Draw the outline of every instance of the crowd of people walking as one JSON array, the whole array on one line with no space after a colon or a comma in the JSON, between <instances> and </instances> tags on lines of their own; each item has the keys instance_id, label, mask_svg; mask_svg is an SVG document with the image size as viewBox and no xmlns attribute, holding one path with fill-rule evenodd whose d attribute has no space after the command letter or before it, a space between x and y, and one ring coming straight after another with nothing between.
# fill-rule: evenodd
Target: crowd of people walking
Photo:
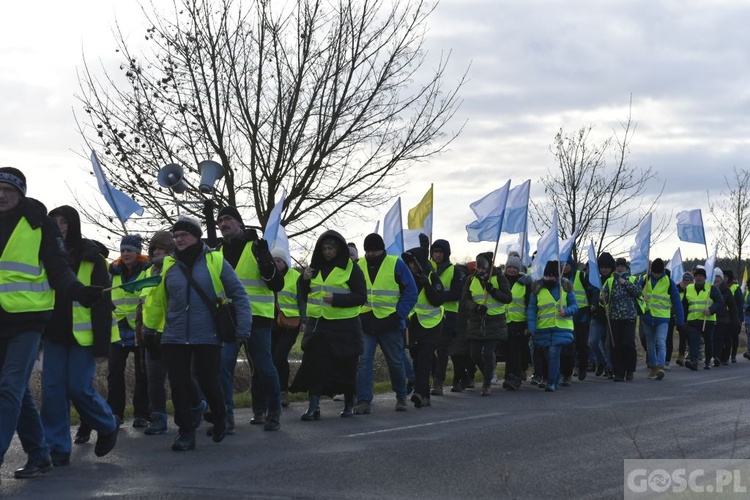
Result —
<instances>
[{"instance_id":1,"label":"crowd of people walking","mask_svg":"<svg viewBox=\"0 0 750 500\"><path fill-rule=\"evenodd\" d=\"M294 267L287 249L273 248L248 227L235 207L222 207L216 221L223 240L215 249L204 243L202 225L197 218L181 215L171 227L152 234L145 255L141 235L127 234L120 240L119 255L108 264L109 251L100 243L83 237L78 211L65 205L49 211L38 201L26 196L26 178L17 168L0 167L0 466L16 432L29 461L15 472L15 478L31 478L70 463L73 443L86 443L96 431L95 455L104 456L114 449L126 409L125 368L131 353L135 371L132 426L151 436L168 432L167 393L171 394L177 432L171 448L179 452L196 448L196 431L204 419L213 425L206 431L215 443L236 432L234 374L240 350L252 366L252 423L268 431L280 430L282 408L289 407L290 393L306 393L309 406L299 418L305 423L321 419L320 398L343 395L342 419L373 412L374 359L378 345L386 361L397 412L429 408L443 392L450 362L453 370L450 392L463 392L481 378L480 396L491 396L495 384L510 392L535 386L551 393L591 376L626 382L634 380L639 340L645 352L649 380L662 381L671 365L675 329L679 337L676 365L710 370L736 362L741 324L750 313L749 300L730 270L713 269L714 283L706 283L707 271L699 266L673 281L661 259L653 259L645 276L630 276L627 261L604 252L597 259L599 276L593 281L588 269L571 260L544 262L542 279L532 280L515 252L501 266L492 252L483 252L467 265L452 263L450 242L420 235L420 245L399 255L388 255L382 237L374 233L363 238L364 258L359 258L357 245L335 231L326 231L318 238L308 266ZM41 341L43 348L42 397L39 411L28 384ZM232 303L236 328L231 339L223 338L216 305ZM107 362L107 400L94 389L96 365ZM303 354L299 368L292 378L288 357L300 334ZM82 420L73 440L70 429L71 402ZM505 362L502 381L496 381L498 358Z\"/></svg>"}]
</instances>

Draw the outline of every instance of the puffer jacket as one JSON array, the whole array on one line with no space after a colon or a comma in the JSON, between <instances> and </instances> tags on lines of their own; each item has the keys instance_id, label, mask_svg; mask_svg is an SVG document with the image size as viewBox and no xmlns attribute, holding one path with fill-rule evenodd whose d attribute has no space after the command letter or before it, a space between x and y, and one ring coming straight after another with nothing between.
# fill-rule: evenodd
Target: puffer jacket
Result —
<instances>
[{"instance_id":1,"label":"puffer jacket","mask_svg":"<svg viewBox=\"0 0 750 500\"><path fill-rule=\"evenodd\" d=\"M162 282L167 299L165 324L161 341L162 344L210 344L217 345L221 343L216 332L216 326L211 312L198 293L190 284L182 270L178 260L167 270ZM252 316L250 302L243 286L229 263L224 261L220 278L227 297L231 299L235 307L237 323L237 335L242 338L249 338L252 325ZM216 297L207 265L206 254L212 250L203 244L203 250L191 270L194 279L212 301Z\"/></svg>"}]
</instances>

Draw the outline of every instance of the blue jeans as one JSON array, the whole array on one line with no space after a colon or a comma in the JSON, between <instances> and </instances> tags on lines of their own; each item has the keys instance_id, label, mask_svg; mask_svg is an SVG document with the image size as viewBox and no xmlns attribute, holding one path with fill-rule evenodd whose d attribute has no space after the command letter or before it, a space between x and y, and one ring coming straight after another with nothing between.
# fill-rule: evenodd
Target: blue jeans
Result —
<instances>
[{"instance_id":1,"label":"blue jeans","mask_svg":"<svg viewBox=\"0 0 750 500\"><path fill-rule=\"evenodd\" d=\"M653 325L645 321L641 321L641 326L643 334L646 340L647 348L647 358L648 366L654 368L664 366L666 357L666 341L668 330L669 322Z\"/></svg>"},{"instance_id":2,"label":"blue jeans","mask_svg":"<svg viewBox=\"0 0 750 500\"><path fill-rule=\"evenodd\" d=\"M608 341L608 327L606 321L601 321L596 319L592 319L590 324L589 337L589 347L591 352L594 356L597 364L604 364L607 371L612 370L611 357L608 355L606 346Z\"/></svg>"},{"instance_id":3,"label":"blue jeans","mask_svg":"<svg viewBox=\"0 0 750 500\"><path fill-rule=\"evenodd\" d=\"M41 420L32 394L28 385L29 380L37 354L41 333L37 331L27 331L10 337L0 338L0 465L2 465L5 454L9 448L15 431L30 461L39 462L47 460L49 456L49 448L45 440Z\"/></svg>"},{"instance_id":4,"label":"blue jeans","mask_svg":"<svg viewBox=\"0 0 750 500\"><path fill-rule=\"evenodd\" d=\"M361 401L371 403L373 399L373 365L376 347L379 345L387 363L390 376L392 389L397 397L406 398L406 379L403 362L405 350L401 330L392 331L373 335L363 334L363 340L364 348L357 367L356 396L357 403Z\"/></svg>"},{"instance_id":5,"label":"blue jeans","mask_svg":"<svg viewBox=\"0 0 750 500\"><path fill-rule=\"evenodd\" d=\"M556 385L559 381L560 376L561 354L563 346L561 345L553 345L549 346L535 346L535 348L543 351L545 360L547 364L547 380L550 385Z\"/></svg>"},{"instance_id":6,"label":"blue jeans","mask_svg":"<svg viewBox=\"0 0 750 500\"><path fill-rule=\"evenodd\" d=\"M278 372L273 361L271 346L272 327L256 327L254 322L250 339L245 343L247 351L254 368L251 390L253 410L262 413L274 413L279 414L281 410L280 384Z\"/></svg>"},{"instance_id":7,"label":"blue jeans","mask_svg":"<svg viewBox=\"0 0 750 500\"><path fill-rule=\"evenodd\" d=\"M43 371L43 387L41 415L45 435L52 454L69 456L72 449L70 429L70 401L74 404L83 422L101 434L111 434L116 428L115 418L109 406L104 399L94 388L96 365L92 347L85 347L75 344L70 346L48 340L44 345Z\"/></svg>"}]
</instances>

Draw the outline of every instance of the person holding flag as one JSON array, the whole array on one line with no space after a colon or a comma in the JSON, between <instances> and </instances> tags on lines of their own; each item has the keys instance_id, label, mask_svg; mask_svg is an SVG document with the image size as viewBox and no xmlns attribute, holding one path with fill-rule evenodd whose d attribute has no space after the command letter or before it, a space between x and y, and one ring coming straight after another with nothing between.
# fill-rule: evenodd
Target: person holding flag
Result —
<instances>
[{"instance_id":1,"label":"person holding flag","mask_svg":"<svg viewBox=\"0 0 750 500\"><path fill-rule=\"evenodd\" d=\"M135 380L132 397L134 412L133 428L146 428L149 422L148 382L144 360L143 339L137 339L135 333L137 308L140 301L140 290L130 290L126 287L127 283L147 278L151 264L147 256L142 254L142 238L140 234L127 234L122 239L120 245L120 257L111 264L109 270L112 280L112 298L119 329L119 338L111 345L108 369L108 402L118 420L118 426L123 423L126 400L126 389L125 372L128 356L133 353ZM86 426L82 425L78 433L85 434Z\"/></svg>"},{"instance_id":2,"label":"person holding flag","mask_svg":"<svg viewBox=\"0 0 750 500\"><path fill-rule=\"evenodd\" d=\"M637 363L637 356L635 335L640 306L641 288L630 279L631 277L627 269L627 263L623 257L616 260L616 271L604 282L600 301L605 304L611 335L612 349L612 366L615 382L632 381Z\"/></svg>"},{"instance_id":3,"label":"person holding flag","mask_svg":"<svg viewBox=\"0 0 750 500\"><path fill-rule=\"evenodd\" d=\"M573 333L574 327L573 317L578 311L578 307L575 294L571 283L567 279L559 280L559 261L548 261L543 269L543 278L533 284L533 292L530 297L527 313L528 328L535 348L542 351L547 365L547 382L545 392L555 392L559 387L561 382L560 367L560 357L563 346L572 343L574 339Z\"/></svg>"},{"instance_id":4,"label":"person holding flag","mask_svg":"<svg viewBox=\"0 0 750 500\"><path fill-rule=\"evenodd\" d=\"M599 297L590 303L591 311L591 319L589 335L589 347L596 361L595 376L599 377L603 375L610 379L614 378L611 354L612 346L610 328L606 305L601 301L601 292ZM590 283L596 281L601 291L604 287L604 283L609 281L615 269L616 263L614 258L609 252L602 252L596 260L597 275L590 273Z\"/></svg>"},{"instance_id":5,"label":"person holding flag","mask_svg":"<svg viewBox=\"0 0 750 500\"><path fill-rule=\"evenodd\" d=\"M716 322L716 313L725 306L721 292L714 286L707 282L707 274L705 266L698 266L693 270L694 282L686 287L685 296L683 300L683 308L687 313L689 359L685 361L685 367L691 370L698 370L698 360L700 353L702 338L705 350L704 365L705 370L711 370L711 358L713 351L713 335Z\"/></svg>"},{"instance_id":6,"label":"person holding flag","mask_svg":"<svg viewBox=\"0 0 750 500\"><path fill-rule=\"evenodd\" d=\"M217 249L234 269L243 285L252 305L252 333L245 347L254 368L251 388L253 412L251 424L264 425L264 430L273 431L280 429L281 399L279 378L272 356L272 328L275 318L275 302L274 295L284 288L284 279L274 263L269 246L270 242L265 239L259 239L255 230L246 228L237 208L228 205L218 212L217 221L223 240ZM221 380L227 411L227 434L234 434L234 371L240 346L236 343L227 343L222 347ZM211 413L206 413L207 420L213 417ZM274 222L269 218L269 226Z\"/></svg>"},{"instance_id":7,"label":"person holding flag","mask_svg":"<svg viewBox=\"0 0 750 500\"><path fill-rule=\"evenodd\" d=\"M673 310L675 314L675 322L678 328L682 328L685 321L679 293L676 286L665 272L665 266L662 259L658 258L651 263L649 274L642 289L642 295L645 311L640 320L641 327L646 340L647 350L647 362L649 369L649 379L662 380L665 375L666 351L673 348L667 345L668 330Z\"/></svg>"}]
</instances>

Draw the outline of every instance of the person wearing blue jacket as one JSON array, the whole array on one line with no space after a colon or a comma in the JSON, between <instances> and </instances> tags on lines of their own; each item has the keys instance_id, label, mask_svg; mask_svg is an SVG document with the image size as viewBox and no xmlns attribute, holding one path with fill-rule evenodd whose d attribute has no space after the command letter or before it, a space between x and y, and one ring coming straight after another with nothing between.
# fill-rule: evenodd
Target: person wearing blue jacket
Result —
<instances>
[{"instance_id":1,"label":"person wearing blue jacket","mask_svg":"<svg viewBox=\"0 0 750 500\"><path fill-rule=\"evenodd\" d=\"M559 279L559 263L555 261L548 261L545 266L542 280L534 283L527 311L527 324L535 347L543 351L548 367L546 392L555 392L559 387L561 382L560 369L560 357L563 346L572 343L574 339L573 333L574 327L573 318L578 311L578 307L572 285L567 279Z\"/></svg>"},{"instance_id":2,"label":"person wearing blue jacket","mask_svg":"<svg viewBox=\"0 0 750 500\"><path fill-rule=\"evenodd\" d=\"M642 296L646 309L640 320L641 326L647 345L647 359L650 379L662 380L665 375L666 349L672 350L672 346L666 346L666 340L672 311L675 311L675 324L682 329L685 321L680 295L675 284L665 272L665 266L662 259L658 258L651 263L651 271L644 282L642 290Z\"/></svg>"},{"instance_id":3,"label":"person wearing blue jacket","mask_svg":"<svg viewBox=\"0 0 750 500\"><path fill-rule=\"evenodd\" d=\"M190 275L208 298L214 300L223 296L232 301L235 309L238 341L248 340L252 326L252 313L248 296L234 270L218 252L211 251L200 239L202 232L199 220L188 216L180 216L172 228L176 249L174 256L165 258L162 271L162 281L155 289L143 311L144 326L162 333L161 346L166 359L174 409L174 420L180 431L171 448L176 452L195 449L195 420L191 411L193 388L192 376L193 372L212 412L213 420L212 440L219 443L227 433L227 411L219 379L221 343L213 313L186 276Z\"/></svg>"},{"instance_id":4,"label":"person wearing blue jacket","mask_svg":"<svg viewBox=\"0 0 750 500\"><path fill-rule=\"evenodd\" d=\"M403 363L404 341L403 331L406 327L406 319L417 301L417 287L411 271L400 257L386 255L384 241L380 235L373 233L367 236L364 241L365 259L359 259L358 264L364 274L367 286L367 300L360 315L364 341L364 351L359 360L357 371L357 403L354 409L355 414L370 414L373 397L373 385L374 359L376 346L380 346L388 367L392 389L396 395L396 411L406 411L406 381ZM349 416L347 408L341 417Z\"/></svg>"}]
</instances>

